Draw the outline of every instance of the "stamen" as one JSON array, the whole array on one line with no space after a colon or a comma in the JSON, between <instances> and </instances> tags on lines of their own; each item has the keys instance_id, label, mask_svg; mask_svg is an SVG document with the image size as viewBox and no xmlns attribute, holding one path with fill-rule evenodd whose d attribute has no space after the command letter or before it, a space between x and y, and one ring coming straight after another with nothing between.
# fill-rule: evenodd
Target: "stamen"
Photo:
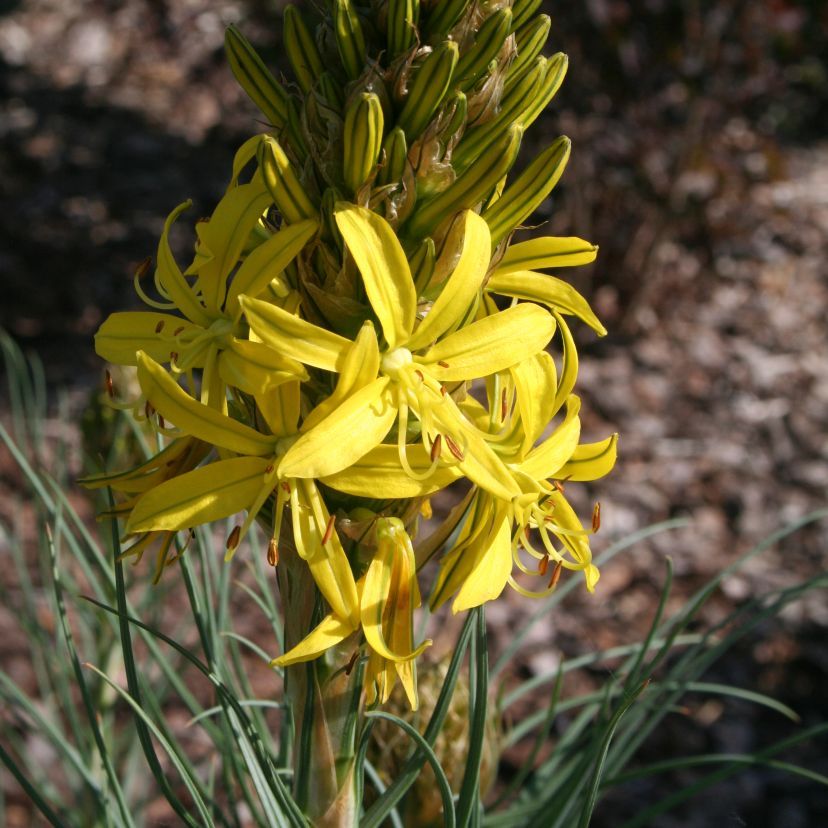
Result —
<instances>
[{"instance_id":1,"label":"stamen","mask_svg":"<svg viewBox=\"0 0 828 828\"><path fill-rule=\"evenodd\" d=\"M425 379L423 372L418 369L415 369L414 372L422 383L423 381L424 383Z\"/></svg>"},{"instance_id":2,"label":"stamen","mask_svg":"<svg viewBox=\"0 0 828 828\"><path fill-rule=\"evenodd\" d=\"M538 569L540 576L545 576L547 572L549 563L549 557L543 557L540 562Z\"/></svg>"},{"instance_id":3,"label":"stamen","mask_svg":"<svg viewBox=\"0 0 828 828\"><path fill-rule=\"evenodd\" d=\"M170 353L170 362L173 363L177 363L179 356L178 352L172 351Z\"/></svg>"},{"instance_id":4,"label":"stamen","mask_svg":"<svg viewBox=\"0 0 828 828\"><path fill-rule=\"evenodd\" d=\"M157 416L158 418L159 428L164 430L165 426L165 421L163 417L159 412Z\"/></svg>"},{"instance_id":5,"label":"stamen","mask_svg":"<svg viewBox=\"0 0 828 828\"><path fill-rule=\"evenodd\" d=\"M290 485L287 481L283 481L281 484L282 490L289 494L291 493L291 489Z\"/></svg>"},{"instance_id":6,"label":"stamen","mask_svg":"<svg viewBox=\"0 0 828 828\"><path fill-rule=\"evenodd\" d=\"M265 474L269 475L273 471L274 467L274 466L271 462L265 469Z\"/></svg>"},{"instance_id":7,"label":"stamen","mask_svg":"<svg viewBox=\"0 0 828 828\"><path fill-rule=\"evenodd\" d=\"M596 502L593 509L592 518L592 529L593 533L598 532L601 522L601 511L600 502Z\"/></svg>"},{"instance_id":8,"label":"stamen","mask_svg":"<svg viewBox=\"0 0 828 828\"><path fill-rule=\"evenodd\" d=\"M134 279L139 281L144 279L148 273L152 264L152 257L146 257L137 267L134 274Z\"/></svg>"},{"instance_id":9,"label":"stamen","mask_svg":"<svg viewBox=\"0 0 828 828\"><path fill-rule=\"evenodd\" d=\"M160 320L155 327L155 333L158 334L163 330L165 324L164 320Z\"/></svg>"},{"instance_id":10,"label":"stamen","mask_svg":"<svg viewBox=\"0 0 828 828\"><path fill-rule=\"evenodd\" d=\"M557 584L560 578L562 571L563 567L561 562L559 561L556 565L553 571L552 575L548 584L548 588L550 589L554 588Z\"/></svg>"},{"instance_id":11,"label":"stamen","mask_svg":"<svg viewBox=\"0 0 828 828\"><path fill-rule=\"evenodd\" d=\"M278 545L275 538L271 538L268 544L267 553L267 561L270 566L275 567L277 566L279 559L279 552Z\"/></svg>"},{"instance_id":12,"label":"stamen","mask_svg":"<svg viewBox=\"0 0 828 828\"><path fill-rule=\"evenodd\" d=\"M442 436L439 432L435 438L432 444L430 452L430 458L433 464L439 457L441 453L442 445Z\"/></svg>"},{"instance_id":13,"label":"stamen","mask_svg":"<svg viewBox=\"0 0 828 828\"><path fill-rule=\"evenodd\" d=\"M448 447L452 455L459 461L464 461L464 454L462 450L458 444L447 434L444 435Z\"/></svg>"},{"instance_id":14,"label":"stamen","mask_svg":"<svg viewBox=\"0 0 828 828\"><path fill-rule=\"evenodd\" d=\"M181 332L185 330L185 326L180 326L173 331L173 337L178 336Z\"/></svg>"},{"instance_id":15,"label":"stamen","mask_svg":"<svg viewBox=\"0 0 828 828\"><path fill-rule=\"evenodd\" d=\"M345 676L350 676L351 673L356 663L358 656L359 652L357 649L352 655L349 661L344 670Z\"/></svg>"},{"instance_id":16,"label":"stamen","mask_svg":"<svg viewBox=\"0 0 828 828\"><path fill-rule=\"evenodd\" d=\"M449 368L449 363L445 362L447 361L440 360L437 364L441 367L445 368Z\"/></svg>"},{"instance_id":17,"label":"stamen","mask_svg":"<svg viewBox=\"0 0 828 828\"><path fill-rule=\"evenodd\" d=\"M327 525L321 541L323 547L330 541L334 530L335 520L335 515L330 515L328 519Z\"/></svg>"},{"instance_id":18,"label":"stamen","mask_svg":"<svg viewBox=\"0 0 828 828\"><path fill-rule=\"evenodd\" d=\"M228 552L233 552L238 546L240 541L241 527L242 526L236 525L228 537L226 544L226 548Z\"/></svg>"},{"instance_id":19,"label":"stamen","mask_svg":"<svg viewBox=\"0 0 828 828\"><path fill-rule=\"evenodd\" d=\"M440 385L440 392L443 397L444 397L449 393L444 385Z\"/></svg>"},{"instance_id":20,"label":"stamen","mask_svg":"<svg viewBox=\"0 0 828 828\"><path fill-rule=\"evenodd\" d=\"M145 408L144 409L146 418L149 420L155 412L154 408L148 399L145 404Z\"/></svg>"},{"instance_id":21,"label":"stamen","mask_svg":"<svg viewBox=\"0 0 828 828\"><path fill-rule=\"evenodd\" d=\"M562 494L564 493L564 487L563 482L555 480L554 479L551 483L554 489L558 492Z\"/></svg>"},{"instance_id":22,"label":"stamen","mask_svg":"<svg viewBox=\"0 0 828 828\"><path fill-rule=\"evenodd\" d=\"M105 386L107 393L110 398L115 398L115 391L112 376L109 370L107 368L105 375Z\"/></svg>"}]
</instances>

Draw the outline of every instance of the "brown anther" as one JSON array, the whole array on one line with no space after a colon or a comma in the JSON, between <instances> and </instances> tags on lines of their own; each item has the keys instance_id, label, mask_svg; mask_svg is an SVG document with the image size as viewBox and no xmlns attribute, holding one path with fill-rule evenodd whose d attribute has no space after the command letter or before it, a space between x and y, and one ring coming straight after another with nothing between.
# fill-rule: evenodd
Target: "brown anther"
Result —
<instances>
[{"instance_id":1,"label":"brown anther","mask_svg":"<svg viewBox=\"0 0 828 828\"><path fill-rule=\"evenodd\" d=\"M445 368L449 368L449 363L445 362L447 361L440 360L437 364L441 367Z\"/></svg>"},{"instance_id":2,"label":"brown anther","mask_svg":"<svg viewBox=\"0 0 828 828\"><path fill-rule=\"evenodd\" d=\"M593 509L592 518L592 529L593 533L598 532L601 522L601 511L600 502L596 502Z\"/></svg>"},{"instance_id":3,"label":"brown anther","mask_svg":"<svg viewBox=\"0 0 828 828\"><path fill-rule=\"evenodd\" d=\"M461 461L465 458L462 450L458 444L446 433L444 436L447 445L451 453L457 460Z\"/></svg>"},{"instance_id":4,"label":"brown anther","mask_svg":"<svg viewBox=\"0 0 828 828\"><path fill-rule=\"evenodd\" d=\"M173 336L178 336L185 328L185 326L180 326L173 331Z\"/></svg>"},{"instance_id":5,"label":"brown anther","mask_svg":"<svg viewBox=\"0 0 828 828\"><path fill-rule=\"evenodd\" d=\"M160 320L155 327L155 333L158 334L163 330L165 324L164 320Z\"/></svg>"},{"instance_id":6,"label":"brown anther","mask_svg":"<svg viewBox=\"0 0 828 828\"><path fill-rule=\"evenodd\" d=\"M505 388L503 388L501 396L501 420L505 421L507 416L508 410L508 405L507 392Z\"/></svg>"},{"instance_id":7,"label":"brown anther","mask_svg":"<svg viewBox=\"0 0 828 828\"><path fill-rule=\"evenodd\" d=\"M107 368L105 375L105 387L107 393L110 398L114 398L115 392L112 376L109 370Z\"/></svg>"},{"instance_id":8,"label":"brown anther","mask_svg":"<svg viewBox=\"0 0 828 828\"><path fill-rule=\"evenodd\" d=\"M435 438L431 446L430 453L430 459L432 463L440 456L442 447L442 435L438 433Z\"/></svg>"},{"instance_id":9,"label":"brown anther","mask_svg":"<svg viewBox=\"0 0 828 828\"><path fill-rule=\"evenodd\" d=\"M442 396L446 396L448 392L445 386L441 385L440 388L440 392Z\"/></svg>"},{"instance_id":10,"label":"brown anther","mask_svg":"<svg viewBox=\"0 0 828 828\"><path fill-rule=\"evenodd\" d=\"M170 354L170 362L177 362L178 360L179 355L176 351L171 351Z\"/></svg>"},{"instance_id":11,"label":"brown anther","mask_svg":"<svg viewBox=\"0 0 828 828\"><path fill-rule=\"evenodd\" d=\"M150 419L155 412L155 410L150 401L146 401L144 411L145 409L145 415L147 419Z\"/></svg>"},{"instance_id":12,"label":"brown anther","mask_svg":"<svg viewBox=\"0 0 828 828\"><path fill-rule=\"evenodd\" d=\"M424 382L424 377L423 373L419 369L415 369L414 372L417 376L421 382Z\"/></svg>"},{"instance_id":13,"label":"brown anther","mask_svg":"<svg viewBox=\"0 0 828 828\"><path fill-rule=\"evenodd\" d=\"M561 481L553 480L552 485L556 491L562 494L564 493L564 486Z\"/></svg>"},{"instance_id":14,"label":"brown anther","mask_svg":"<svg viewBox=\"0 0 828 828\"><path fill-rule=\"evenodd\" d=\"M528 541L530 540L531 536L530 532L530 528L528 526L524 526L523 531L524 538Z\"/></svg>"},{"instance_id":15,"label":"brown anther","mask_svg":"<svg viewBox=\"0 0 828 828\"><path fill-rule=\"evenodd\" d=\"M359 651L357 649L352 655L344 670L346 676L350 675L356 663L358 656Z\"/></svg>"},{"instance_id":16,"label":"brown anther","mask_svg":"<svg viewBox=\"0 0 828 828\"><path fill-rule=\"evenodd\" d=\"M549 560L548 556L544 556L540 561L538 569L540 576L545 576L548 570Z\"/></svg>"},{"instance_id":17,"label":"brown anther","mask_svg":"<svg viewBox=\"0 0 828 828\"><path fill-rule=\"evenodd\" d=\"M227 550L235 550L238 546L240 541L241 527L242 526L236 525L230 534L227 540L226 545Z\"/></svg>"},{"instance_id":18,"label":"brown anther","mask_svg":"<svg viewBox=\"0 0 828 828\"><path fill-rule=\"evenodd\" d=\"M271 474L274 468L274 466L272 463L267 465L265 469L265 474Z\"/></svg>"},{"instance_id":19,"label":"brown anther","mask_svg":"<svg viewBox=\"0 0 828 828\"><path fill-rule=\"evenodd\" d=\"M159 412L158 417L158 421L160 429L165 427L165 421L162 415Z\"/></svg>"},{"instance_id":20,"label":"brown anther","mask_svg":"<svg viewBox=\"0 0 828 828\"><path fill-rule=\"evenodd\" d=\"M279 551L277 542L275 538L271 538L268 544L267 553L267 561L269 565L273 567L277 566L279 559Z\"/></svg>"},{"instance_id":21,"label":"brown anther","mask_svg":"<svg viewBox=\"0 0 828 828\"><path fill-rule=\"evenodd\" d=\"M137 267L135 273L135 278L139 280L139 281L145 278L151 267L152 263L152 257L146 257Z\"/></svg>"},{"instance_id":22,"label":"brown anther","mask_svg":"<svg viewBox=\"0 0 828 828\"><path fill-rule=\"evenodd\" d=\"M210 217L201 217L197 219L195 223L198 224L203 223L207 223L210 221Z\"/></svg>"},{"instance_id":23,"label":"brown anther","mask_svg":"<svg viewBox=\"0 0 828 828\"><path fill-rule=\"evenodd\" d=\"M281 483L282 490L289 494L290 494L291 489L289 484L286 480Z\"/></svg>"},{"instance_id":24,"label":"brown anther","mask_svg":"<svg viewBox=\"0 0 828 828\"><path fill-rule=\"evenodd\" d=\"M548 584L548 588L550 589L556 586L560 578L563 569L562 565L559 561L555 567L553 571L550 579Z\"/></svg>"},{"instance_id":25,"label":"brown anther","mask_svg":"<svg viewBox=\"0 0 828 828\"><path fill-rule=\"evenodd\" d=\"M335 523L335 515L330 515L327 523L325 531L322 538L322 546L325 546L330 540L333 534Z\"/></svg>"}]
</instances>

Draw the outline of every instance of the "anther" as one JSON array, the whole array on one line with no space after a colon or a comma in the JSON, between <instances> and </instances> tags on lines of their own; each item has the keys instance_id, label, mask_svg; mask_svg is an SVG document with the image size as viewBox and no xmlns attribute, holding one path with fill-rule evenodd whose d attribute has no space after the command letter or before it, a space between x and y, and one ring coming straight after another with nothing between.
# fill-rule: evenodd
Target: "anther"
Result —
<instances>
[{"instance_id":1,"label":"anther","mask_svg":"<svg viewBox=\"0 0 828 828\"><path fill-rule=\"evenodd\" d=\"M439 457L441 453L442 443L442 435L438 433L435 438L431 446L430 453L430 459L432 463Z\"/></svg>"},{"instance_id":2,"label":"anther","mask_svg":"<svg viewBox=\"0 0 828 828\"><path fill-rule=\"evenodd\" d=\"M145 406L145 415L147 419L150 419L155 412L155 410L150 401L146 401Z\"/></svg>"},{"instance_id":3,"label":"anther","mask_svg":"<svg viewBox=\"0 0 828 828\"><path fill-rule=\"evenodd\" d=\"M564 486L561 481L553 480L552 485L556 491L562 494L564 493Z\"/></svg>"},{"instance_id":4,"label":"anther","mask_svg":"<svg viewBox=\"0 0 828 828\"><path fill-rule=\"evenodd\" d=\"M421 382L424 382L424 377L423 373L419 369L415 369L414 373L415 373Z\"/></svg>"},{"instance_id":5,"label":"anther","mask_svg":"<svg viewBox=\"0 0 828 828\"><path fill-rule=\"evenodd\" d=\"M163 417L159 412L158 414L158 421L160 428L164 428L165 426L165 421Z\"/></svg>"},{"instance_id":6,"label":"anther","mask_svg":"<svg viewBox=\"0 0 828 828\"><path fill-rule=\"evenodd\" d=\"M289 484L286 480L281 483L282 490L289 494L290 494L291 489Z\"/></svg>"},{"instance_id":7,"label":"anther","mask_svg":"<svg viewBox=\"0 0 828 828\"><path fill-rule=\"evenodd\" d=\"M440 392L442 396L446 396L448 392L445 386L441 384L440 388Z\"/></svg>"},{"instance_id":8,"label":"anther","mask_svg":"<svg viewBox=\"0 0 828 828\"><path fill-rule=\"evenodd\" d=\"M350 675L356 663L358 656L358 649L352 655L344 670L346 676Z\"/></svg>"},{"instance_id":9,"label":"anther","mask_svg":"<svg viewBox=\"0 0 828 828\"><path fill-rule=\"evenodd\" d=\"M443 436L451 453L457 460L461 461L465 458L463 452L458 444L447 434Z\"/></svg>"},{"instance_id":10,"label":"anther","mask_svg":"<svg viewBox=\"0 0 828 828\"><path fill-rule=\"evenodd\" d=\"M242 526L236 525L233 529L228 538L226 544L226 549L229 551L234 551L238 546L240 541L241 527Z\"/></svg>"},{"instance_id":11,"label":"anther","mask_svg":"<svg viewBox=\"0 0 828 828\"><path fill-rule=\"evenodd\" d=\"M180 326L173 331L173 336L178 336L185 328L185 326Z\"/></svg>"},{"instance_id":12,"label":"anther","mask_svg":"<svg viewBox=\"0 0 828 828\"><path fill-rule=\"evenodd\" d=\"M140 281L146 276L149 271L152 264L152 257L146 257L137 267L135 273L135 278Z\"/></svg>"},{"instance_id":13,"label":"anther","mask_svg":"<svg viewBox=\"0 0 828 828\"><path fill-rule=\"evenodd\" d=\"M600 502L596 502L593 509L592 518L592 529L593 533L598 532L601 524L601 511Z\"/></svg>"},{"instance_id":14,"label":"anther","mask_svg":"<svg viewBox=\"0 0 828 828\"><path fill-rule=\"evenodd\" d=\"M105 375L105 386L107 393L110 398L114 398L115 392L112 376L109 370L107 368Z\"/></svg>"},{"instance_id":15,"label":"anther","mask_svg":"<svg viewBox=\"0 0 828 828\"><path fill-rule=\"evenodd\" d=\"M274 468L274 466L272 463L267 465L264 471L267 475L271 474Z\"/></svg>"},{"instance_id":16,"label":"anther","mask_svg":"<svg viewBox=\"0 0 828 828\"><path fill-rule=\"evenodd\" d=\"M562 565L559 561L553 570L552 575L548 584L548 588L550 589L556 586L560 578L562 571Z\"/></svg>"},{"instance_id":17,"label":"anther","mask_svg":"<svg viewBox=\"0 0 828 828\"><path fill-rule=\"evenodd\" d=\"M170 362L177 362L178 360L179 355L176 351L171 351L170 354Z\"/></svg>"},{"instance_id":18,"label":"anther","mask_svg":"<svg viewBox=\"0 0 828 828\"><path fill-rule=\"evenodd\" d=\"M440 360L437 364L441 367L445 368L449 368L449 363L445 362L447 361Z\"/></svg>"},{"instance_id":19,"label":"anther","mask_svg":"<svg viewBox=\"0 0 828 828\"><path fill-rule=\"evenodd\" d=\"M545 576L547 572L549 563L549 556L544 556L540 561L538 569L540 576Z\"/></svg>"},{"instance_id":20,"label":"anther","mask_svg":"<svg viewBox=\"0 0 828 828\"><path fill-rule=\"evenodd\" d=\"M335 522L335 515L330 515L328 519L327 525L324 533L322 539L322 546L324 546L328 543L332 536L334 528Z\"/></svg>"},{"instance_id":21,"label":"anther","mask_svg":"<svg viewBox=\"0 0 828 828\"><path fill-rule=\"evenodd\" d=\"M164 320L160 320L155 327L155 333L158 334L163 330L165 324Z\"/></svg>"},{"instance_id":22,"label":"anther","mask_svg":"<svg viewBox=\"0 0 828 828\"><path fill-rule=\"evenodd\" d=\"M275 538L271 538L268 544L267 553L267 561L269 565L273 567L277 566L279 559L279 554L278 545Z\"/></svg>"}]
</instances>

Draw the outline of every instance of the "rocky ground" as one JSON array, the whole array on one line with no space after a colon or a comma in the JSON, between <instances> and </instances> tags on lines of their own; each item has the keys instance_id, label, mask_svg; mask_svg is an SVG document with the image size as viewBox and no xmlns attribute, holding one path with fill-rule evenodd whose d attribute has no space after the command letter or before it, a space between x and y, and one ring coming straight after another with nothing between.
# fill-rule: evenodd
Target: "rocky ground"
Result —
<instances>
[{"instance_id":1,"label":"rocky ground","mask_svg":"<svg viewBox=\"0 0 828 828\"><path fill-rule=\"evenodd\" d=\"M779 4L773 19L741 3L684 19L673 50L656 53L660 3L635 18L623 16L628 4L596 1L556 23L559 44L574 57L567 92L535 131L540 137L566 132L574 139L573 161L556 196L545 209L552 231L589 237L603 248L596 266L569 275L591 300L611 332L603 341L579 331L585 437L621 433L619 465L611 477L587 487L569 487L584 513L600 498L603 518L595 549L655 521L687 515L689 527L649 540L605 568L598 597L577 595L532 638L522 671L546 671L562 657L631 640L644 629L654 606L667 553L676 565L675 605L724 564L785 523L825 505L828 480L828 350L826 257L828 253L828 143L820 142L806 79L817 69L802 43L813 37L807 4ZM222 190L234 147L259 124L229 73L221 49L224 24L237 21L275 63L281 28L278 2L5 0L0 5L0 325L43 358L51 387L69 387L76 409L101 375L89 338L106 314L130 301L132 269L154 248L166 212L188 196L206 214ZM807 724L825 719L828 609L821 594L790 609L781 622L734 654L717 676L776 695L800 711ZM815 788L756 770L660 826L742 825L794 828L828 820L828 804ZM709 610L710 619L757 592L825 569L828 525L823 521L763 555L726 583ZM751 749L784 732L770 714L726 706L714 714L675 716L665 741L682 741L688 752ZM526 616L525 601L511 594L489 610L496 647L518 629ZM0 470L0 518L7 522L15 479L5 460ZM751 47L769 32L787 48L779 66ZM612 826L620 802L597 814L596 825ZM815 749L800 759L825 773L825 757ZM664 743L647 748L656 757Z\"/></svg>"}]
</instances>

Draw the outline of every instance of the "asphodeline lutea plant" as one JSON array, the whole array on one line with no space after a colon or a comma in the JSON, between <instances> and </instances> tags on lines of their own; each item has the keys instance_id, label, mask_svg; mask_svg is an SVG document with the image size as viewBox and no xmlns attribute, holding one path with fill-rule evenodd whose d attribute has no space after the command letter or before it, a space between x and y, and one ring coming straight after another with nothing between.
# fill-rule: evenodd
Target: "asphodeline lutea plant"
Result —
<instances>
[{"instance_id":1,"label":"asphodeline lutea plant","mask_svg":"<svg viewBox=\"0 0 828 828\"><path fill-rule=\"evenodd\" d=\"M517 176L510 175L525 132L551 101L567 70L565 55L541 56L550 26L533 2L389 2L366 4L337 0L304 11L285 9L285 50L295 81L283 86L236 28L227 31L226 45L232 71L269 124L236 153L229 185L210 217L197 223L193 259L182 271L169 244L170 228L189 203L172 211L160 240L151 295L144 283L151 263L140 266L135 289L150 310L112 314L96 335L97 352L112 363L136 367L141 398L113 401L156 430L159 453L134 469L88 477L86 485L114 489L119 500L106 515L125 520L126 556L157 546L156 578L185 551L192 528L243 513L225 541L224 557L231 560L255 520L268 532L268 561L276 570L285 624L284 652L273 663L285 671L286 699L295 723L294 759L296 799L314 824L355 825L360 810L356 743L365 709L386 702L398 680L412 709L418 708L416 662L430 642L416 640L414 621L425 582L432 611L450 599L456 613L496 600L507 584L528 598L550 594L566 570L582 574L589 592L599 582L588 539L601 523L597 504L586 528L566 499L565 486L605 475L615 463L617 438L581 443L576 349L567 319L579 319L601 336L606 332L583 297L565 280L546 271L591 263L598 248L574 236L511 240L560 180L570 153L569 139L557 138ZM450 486L461 487L460 503L424 530L433 499Z\"/></svg>"}]
</instances>

